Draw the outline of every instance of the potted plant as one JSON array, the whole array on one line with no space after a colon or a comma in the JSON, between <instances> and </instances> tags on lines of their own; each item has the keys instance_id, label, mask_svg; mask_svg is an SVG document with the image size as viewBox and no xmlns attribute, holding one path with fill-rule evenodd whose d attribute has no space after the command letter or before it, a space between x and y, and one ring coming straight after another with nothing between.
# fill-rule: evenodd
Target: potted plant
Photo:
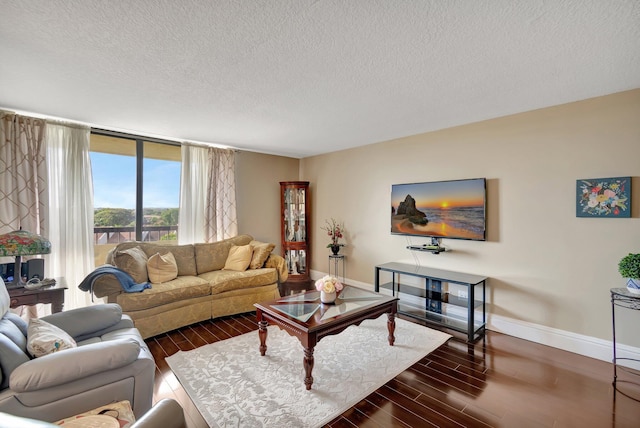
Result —
<instances>
[{"instance_id":1,"label":"potted plant","mask_svg":"<svg viewBox=\"0 0 640 428\"><path fill-rule=\"evenodd\" d=\"M327 219L326 222L326 226L322 228L326 231L328 236L330 237L331 241L326 247L331 249L334 255L336 255L339 253L340 247L344 246L344 244L339 243L339 239L343 238L344 226L343 224L338 222L332 218L330 223Z\"/></svg>"},{"instance_id":2,"label":"potted plant","mask_svg":"<svg viewBox=\"0 0 640 428\"><path fill-rule=\"evenodd\" d=\"M631 293L640 294L640 254L632 254L630 253L621 259L618 266L619 272L623 278L627 278L627 288Z\"/></svg>"}]
</instances>

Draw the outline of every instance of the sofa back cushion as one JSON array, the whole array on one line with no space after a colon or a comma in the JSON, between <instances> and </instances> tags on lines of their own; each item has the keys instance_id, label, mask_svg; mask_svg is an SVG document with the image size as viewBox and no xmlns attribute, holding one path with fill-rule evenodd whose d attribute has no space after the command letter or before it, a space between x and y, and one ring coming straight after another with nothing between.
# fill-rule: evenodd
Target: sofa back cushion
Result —
<instances>
[{"instance_id":1,"label":"sofa back cushion","mask_svg":"<svg viewBox=\"0 0 640 428\"><path fill-rule=\"evenodd\" d=\"M115 266L129 273L137 284L143 283L148 281L148 274L147 267L148 257L144 251L138 246L136 246L131 248L123 250L119 250L114 253L113 258Z\"/></svg>"},{"instance_id":2,"label":"sofa back cushion","mask_svg":"<svg viewBox=\"0 0 640 428\"><path fill-rule=\"evenodd\" d=\"M164 254L171 252L175 258L178 269L178 276L184 276L186 275L193 276L197 275L194 248L193 244L179 245L169 245L157 243L151 243L131 241L118 244L113 254L131 248L138 246L143 250L148 257L150 257L157 253ZM108 255L106 263L109 263L110 258Z\"/></svg>"},{"instance_id":3,"label":"sofa back cushion","mask_svg":"<svg viewBox=\"0 0 640 428\"><path fill-rule=\"evenodd\" d=\"M7 313L9 313L10 309L10 297L7 290L4 281L0 275L0 319Z\"/></svg>"},{"instance_id":4,"label":"sofa back cushion","mask_svg":"<svg viewBox=\"0 0 640 428\"><path fill-rule=\"evenodd\" d=\"M26 352L27 341L26 324L21 318L10 312L0 319L0 368L1 372L0 379L0 390L8 387L9 383L9 377L15 368L31 359Z\"/></svg>"},{"instance_id":5,"label":"sofa back cushion","mask_svg":"<svg viewBox=\"0 0 640 428\"><path fill-rule=\"evenodd\" d=\"M230 250L232 246L241 246L249 244L254 239L249 235L238 235L238 236L220 241L211 243L198 243L194 245L195 249L195 258L197 269L197 274L200 274L216 270L223 270Z\"/></svg>"},{"instance_id":6,"label":"sofa back cushion","mask_svg":"<svg viewBox=\"0 0 640 428\"><path fill-rule=\"evenodd\" d=\"M249 267L251 269L259 269L263 267L267 259L275 247L275 245L271 243L266 243L254 240L249 243L253 248L253 252L251 261Z\"/></svg>"}]
</instances>

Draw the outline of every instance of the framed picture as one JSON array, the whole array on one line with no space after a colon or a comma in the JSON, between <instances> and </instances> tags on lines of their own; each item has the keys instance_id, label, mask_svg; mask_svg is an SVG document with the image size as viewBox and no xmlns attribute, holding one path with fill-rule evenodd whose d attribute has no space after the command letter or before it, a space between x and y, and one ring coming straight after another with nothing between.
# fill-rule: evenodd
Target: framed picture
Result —
<instances>
[{"instance_id":1,"label":"framed picture","mask_svg":"<svg viewBox=\"0 0 640 428\"><path fill-rule=\"evenodd\" d=\"M598 217L627 218L631 218L631 177L614 177L610 178L584 179L577 180L576 189L576 217Z\"/></svg>"}]
</instances>

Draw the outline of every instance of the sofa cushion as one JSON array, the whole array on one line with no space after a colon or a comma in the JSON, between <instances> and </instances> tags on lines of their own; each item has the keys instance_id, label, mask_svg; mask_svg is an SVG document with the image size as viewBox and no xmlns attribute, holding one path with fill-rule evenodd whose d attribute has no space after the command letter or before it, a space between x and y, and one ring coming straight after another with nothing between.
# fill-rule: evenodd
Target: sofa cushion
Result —
<instances>
[{"instance_id":1,"label":"sofa cushion","mask_svg":"<svg viewBox=\"0 0 640 428\"><path fill-rule=\"evenodd\" d=\"M149 276L149 280L154 284L170 281L174 279L178 276L178 270L175 258L171 252L164 254L157 253L150 257L148 261L147 268Z\"/></svg>"},{"instance_id":2,"label":"sofa cushion","mask_svg":"<svg viewBox=\"0 0 640 428\"><path fill-rule=\"evenodd\" d=\"M199 278L207 280L211 286L211 294L216 294L235 289L257 287L277 283L278 277L277 271L272 268L263 268L265 269L247 270L242 272L227 270L218 270L205 273L198 276Z\"/></svg>"},{"instance_id":3,"label":"sofa cushion","mask_svg":"<svg viewBox=\"0 0 640 428\"><path fill-rule=\"evenodd\" d=\"M230 249L223 270L245 271L248 267L252 259L253 249L251 245L237 246L233 245Z\"/></svg>"},{"instance_id":4,"label":"sofa cushion","mask_svg":"<svg viewBox=\"0 0 640 428\"><path fill-rule=\"evenodd\" d=\"M0 390L5 389L9 384L9 378L14 369L24 363L30 360L29 356L26 352L26 336L22 336L22 341L17 342L10 337L15 333L20 333L16 331L6 334L7 330L17 330L17 327L11 323L4 326L0 326L1 331L0 332L0 367L1 371L0 376ZM4 318L1 322L5 322Z\"/></svg>"},{"instance_id":5,"label":"sofa cushion","mask_svg":"<svg viewBox=\"0 0 640 428\"><path fill-rule=\"evenodd\" d=\"M35 357L39 357L67 349L75 348L77 345L73 338L63 330L41 319L36 318L32 318L29 323L27 341L27 349L30 354Z\"/></svg>"},{"instance_id":6,"label":"sofa cushion","mask_svg":"<svg viewBox=\"0 0 640 428\"><path fill-rule=\"evenodd\" d=\"M133 242L124 242L117 245L116 251L120 251L137 246L139 246L145 253L149 257L157 253L164 254L168 252L171 252L175 258L178 268L178 276L189 275L196 275L196 267L194 255L194 247L192 244L180 245L170 245L152 242Z\"/></svg>"},{"instance_id":7,"label":"sofa cushion","mask_svg":"<svg viewBox=\"0 0 640 428\"><path fill-rule=\"evenodd\" d=\"M207 281L198 277L190 276L178 276L176 279L166 282L154 285L151 289L147 289L140 293L123 293L118 295L116 301L122 308L123 312L136 311L156 307L178 301L204 296L211 294L211 288Z\"/></svg>"},{"instance_id":8,"label":"sofa cushion","mask_svg":"<svg viewBox=\"0 0 640 428\"><path fill-rule=\"evenodd\" d=\"M249 244L253 239L250 235L239 235L235 237L220 241L211 243L198 243L194 244L195 252L195 258L198 274L223 269L230 249L233 245L240 246Z\"/></svg>"},{"instance_id":9,"label":"sofa cushion","mask_svg":"<svg viewBox=\"0 0 640 428\"><path fill-rule=\"evenodd\" d=\"M257 269L262 268L265 262L275 247L275 245L270 243L266 243L254 240L249 243L253 248L253 253L251 261L249 267L251 269Z\"/></svg>"},{"instance_id":10,"label":"sofa cushion","mask_svg":"<svg viewBox=\"0 0 640 428\"><path fill-rule=\"evenodd\" d=\"M125 271L131 275L137 284L143 283L148 281L147 264L148 259L147 254L138 246L130 248L116 251L113 258L115 266L120 269Z\"/></svg>"}]
</instances>

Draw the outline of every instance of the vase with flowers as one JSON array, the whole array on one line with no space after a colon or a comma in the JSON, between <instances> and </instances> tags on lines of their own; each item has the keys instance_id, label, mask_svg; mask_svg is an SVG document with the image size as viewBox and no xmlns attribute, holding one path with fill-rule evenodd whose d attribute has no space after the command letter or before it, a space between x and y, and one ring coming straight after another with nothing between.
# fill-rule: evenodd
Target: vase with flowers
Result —
<instances>
[{"instance_id":1,"label":"vase with flowers","mask_svg":"<svg viewBox=\"0 0 640 428\"><path fill-rule=\"evenodd\" d=\"M344 229L344 225L331 218L331 221L325 219L326 225L322 229L326 231L331 240L327 247L331 249L334 255L338 255L340 248L344 246L344 244L340 243L338 239L343 238Z\"/></svg>"},{"instance_id":2,"label":"vase with flowers","mask_svg":"<svg viewBox=\"0 0 640 428\"><path fill-rule=\"evenodd\" d=\"M320 298L322 303L329 304L334 303L337 297L337 293L343 289L343 284L338 281L334 276L327 275L316 281L315 286L318 291L320 291Z\"/></svg>"}]
</instances>

